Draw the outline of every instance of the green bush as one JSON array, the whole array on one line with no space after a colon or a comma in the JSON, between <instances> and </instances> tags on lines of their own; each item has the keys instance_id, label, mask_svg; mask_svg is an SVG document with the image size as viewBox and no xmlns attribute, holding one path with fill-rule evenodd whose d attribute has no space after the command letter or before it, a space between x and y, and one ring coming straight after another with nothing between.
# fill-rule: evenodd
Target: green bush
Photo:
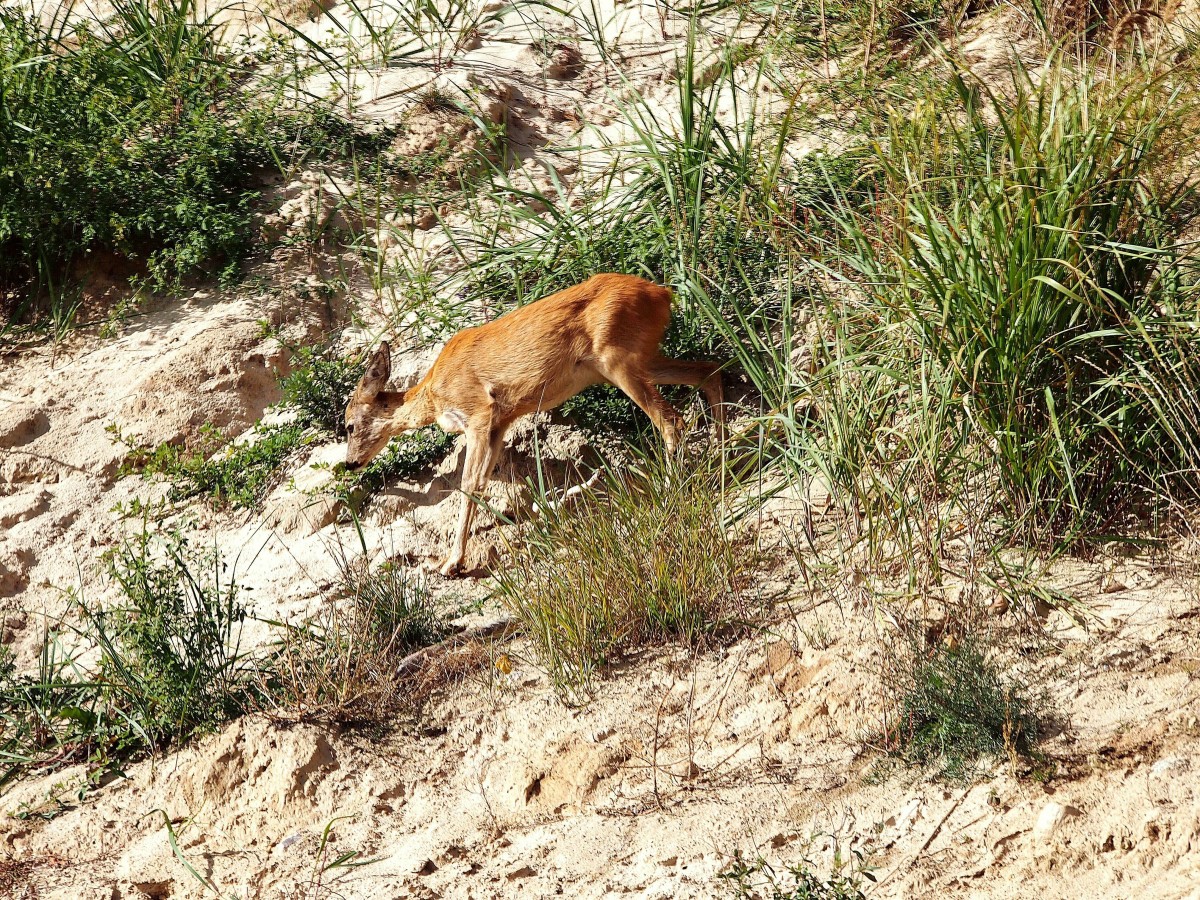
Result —
<instances>
[{"instance_id":1,"label":"green bush","mask_svg":"<svg viewBox=\"0 0 1200 900\"><path fill-rule=\"evenodd\" d=\"M198 551L178 532L156 537L145 529L106 555L109 575L121 589L127 605L102 611L86 610L93 635L101 647L101 672L119 683L129 702L136 707L140 725L156 747L237 716L251 695L254 669L240 652L240 634L247 613L240 601L237 587L216 550Z\"/></svg>"},{"instance_id":2,"label":"green bush","mask_svg":"<svg viewBox=\"0 0 1200 900\"><path fill-rule=\"evenodd\" d=\"M301 348L297 353L291 373L281 380L284 404L296 410L298 423L341 437L345 437L345 413L350 396L365 370L365 360L358 361L334 357L313 348Z\"/></svg>"},{"instance_id":3,"label":"green bush","mask_svg":"<svg viewBox=\"0 0 1200 900\"><path fill-rule=\"evenodd\" d=\"M434 425L394 437L381 453L359 471L342 475L341 489L344 493L362 499L382 490L389 480L409 478L443 459L454 445L455 437Z\"/></svg>"},{"instance_id":4,"label":"green bush","mask_svg":"<svg viewBox=\"0 0 1200 900\"><path fill-rule=\"evenodd\" d=\"M239 74L217 43L217 26L199 17L194 0L118 0L113 20L67 26L64 19L46 25L9 7L0 10L0 283L54 293L75 258L103 247L144 262L152 281L160 286L192 272L215 270L244 252L250 240L250 203L256 195L248 181L254 171L271 161L260 135L259 116L237 93Z\"/></svg>"},{"instance_id":5,"label":"green bush","mask_svg":"<svg viewBox=\"0 0 1200 900\"><path fill-rule=\"evenodd\" d=\"M933 769L939 776L961 781L971 777L980 759L1019 754L1028 756L1034 752L1041 729L1041 701L1017 680L1005 676L985 647L973 640L942 642L932 649L907 648L900 661L898 671L887 688L895 704L890 712L893 722L883 737L889 754L909 765Z\"/></svg>"},{"instance_id":6,"label":"green bush","mask_svg":"<svg viewBox=\"0 0 1200 900\"><path fill-rule=\"evenodd\" d=\"M104 556L109 575L122 591L122 602L102 610L75 598L82 625L68 626L65 619L45 629L37 669L18 675L9 652L0 652L0 785L31 769L84 762L99 769L113 767L144 752L162 749L236 716L258 697L259 663L239 650L241 631L246 615L231 573L215 551L196 551L178 532L155 536L144 521L141 531ZM97 650L95 655L78 651L81 640L84 648Z\"/></svg>"}]
</instances>

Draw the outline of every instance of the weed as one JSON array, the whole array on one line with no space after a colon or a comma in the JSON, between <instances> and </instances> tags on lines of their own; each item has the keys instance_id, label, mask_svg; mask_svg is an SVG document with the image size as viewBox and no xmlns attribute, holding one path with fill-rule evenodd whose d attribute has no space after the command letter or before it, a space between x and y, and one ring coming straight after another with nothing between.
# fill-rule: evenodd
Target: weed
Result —
<instances>
[{"instance_id":1,"label":"weed","mask_svg":"<svg viewBox=\"0 0 1200 900\"><path fill-rule=\"evenodd\" d=\"M934 770L938 776L956 780L971 779L981 758L1033 754L1041 729L1043 702L1019 682L1002 674L992 654L974 638L961 641L943 642L928 650L911 646L899 661L887 690L894 704L890 714L892 722L883 735L887 753L906 764Z\"/></svg>"},{"instance_id":2,"label":"weed","mask_svg":"<svg viewBox=\"0 0 1200 900\"><path fill-rule=\"evenodd\" d=\"M215 552L196 552L179 533L154 536L144 522L141 531L105 556L110 576L123 592L124 604L103 610L75 601L82 625L68 627L64 620L45 627L38 667L31 674L18 674L7 651L0 655L0 759L5 765L0 786L26 771L84 761L99 769L112 769L129 758L176 743L238 714L252 699L257 666L238 649L245 615L232 574ZM73 648L95 648L95 655Z\"/></svg>"},{"instance_id":3,"label":"weed","mask_svg":"<svg viewBox=\"0 0 1200 900\"><path fill-rule=\"evenodd\" d=\"M239 650L241 630L247 614L229 568L215 550L197 551L177 532L155 537L145 528L105 556L110 576L120 588L128 605L108 610L83 609L91 635L101 647L101 671L122 685L123 692L136 706L140 725L155 746L185 738L197 730L209 728L240 713L251 694L248 677L253 668Z\"/></svg>"},{"instance_id":4,"label":"weed","mask_svg":"<svg viewBox=\"0 0 1200 900\"><path fill-rule=\"evenodd\" d=\"M511 549L511 560L495 572L499 595L521 621L559 689L568 692L588 685L600 667L633 648L675 640L698 647L729 626L744 622L747 615L743 592L753 555L738 547L728 533L718 472L702 464L684 472L652 461L646 467L624 474L609 471L603 491L585 494L570 508L541 499L542 518L527 525Z\"/></svg>"},{"instance_id":5,"label":"weed","mask_svg":"<svg viewBox=\"0 0 1200 900\"><path fill-rule=\"evenodd\" d=\"M788 866L785 874L780 874L762 858L752 863L745 860L739 852L728 870L717 875L735 898L766 900L866 900L860 886L863 879L874 881L874 877L868 872L861 872L861 877L839 871L834 872L829 879L822 879L812 871L810 862L801 862Z\"/></svg>"}]
</instances>

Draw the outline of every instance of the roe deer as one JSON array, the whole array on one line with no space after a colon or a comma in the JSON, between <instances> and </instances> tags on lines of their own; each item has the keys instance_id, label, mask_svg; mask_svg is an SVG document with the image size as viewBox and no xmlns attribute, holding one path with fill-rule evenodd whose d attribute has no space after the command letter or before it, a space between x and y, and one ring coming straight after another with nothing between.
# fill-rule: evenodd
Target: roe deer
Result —
<instances>
[{"instance_id":1,"label":"roe deer","mask_svg":"<svg viewBox=\"0 0 1200 900\"><path fill-rule=\"evenodd\" d=\"M346 464L351 470L363 466L379 453L394 435L436 422L448 432L466 434L466 454L462 478L463 504L453 547L440 572L452 576L462 564L475 503L472 497L484 488L503 445L506 430L519 416L556 407L589 386L607 381L622 390L650 417L671 453L679 444L682 419L654 385L694 385L704 391L720 438L724 422L720 366L711 362L678 361L661 356L659 347L671 315L672 291L632 275L598 274L587 281L517 309L483 325L461 331L447 342L427 374L411 389L401 392L384 390L392 370L388 343L380 345L349 401L345 419L349 441Z\"/></svg>"}]
</instances>

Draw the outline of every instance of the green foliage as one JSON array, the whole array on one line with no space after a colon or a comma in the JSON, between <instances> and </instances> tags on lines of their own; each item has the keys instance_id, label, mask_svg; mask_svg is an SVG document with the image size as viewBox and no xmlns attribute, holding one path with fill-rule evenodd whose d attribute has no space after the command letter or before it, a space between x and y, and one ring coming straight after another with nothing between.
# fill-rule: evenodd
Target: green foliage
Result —
<instances>
[{"instance_id":1,"label":"green foliage","mask_svg":"<svg viewBox=\"0 0 1200 900\"><path fill-rule=\"evenodd\" d=\"M1070 534L1102 527L1122 510L1141 503L1147 491L1182 485L1177 476L1198 462L1191 427L1200 412L1195 399L1195 303L1200 291L1182 236L1197 213L1195 179L1171 164L1185 105L1178 88L1157 80L1110 85L1052 64L1035 79L1018 72L1015 100L992 97L958 77L960 118L943 120L954 156L966 164L950 177L914 180L925 146L896 131L882 159L895 190L886 202L897 214L897 230L881 234L865 217L844 219L852 249L845 261L877 305L852 312L843 325L865 358L914 361L899 376L924 394L930 407L949 419L969 450L957 463L988 458L1008 513L1022 529Z\"/></svg>"},{"instance_id":2,"label":"green foliage","mask_svg":"<svg viewBox=\"0 0 1200 900\"><path fill-rule=\"evenodd\" d=\"M82 626L67 626L65 620L45 629L38 667L31 673L17 674L8 650L0 654L0 786L32 768L83 762L105 769L146 751L160 749L239 714L256 694L257 666L238 650L245 613L231 574L214 551L197 552L178 532L154 537L144 523L142 531L105 556L109 575L122 591L123 603L102 610L77 600ZM92 656L76 649L81 645L98 651Z\"/></svg>"},{"instance_id":3,"label":"green foliage","mask_svg":"<svg viewBox=\"0 0 1200 900\"><path fill-rule=\"evenodd\" d=\"M889 754L909 765L934 769L939 776L955 780L971 779L980 758L1033 754L1041 728L1040 700L1016 679L1005 676L985 647L973 640L940 643L930 651L911 646L903 659L887 694L894 699L893 722L883 737Z\"/></svg>"},{"instance_id":4,"label":"green foliage","mask_svg":"<svg viewBox=\"0 0 1200 900\"><path fill-rule=\"evenodd\" d=\"M363 128L335 109L330 101L311 100L299 109L282 111L268 120L265 125L270 143L279 150L290 150L289 168L294 168L303 161L329 161L359 158L370 158L385 151L395 136L395 127Z\"/></svg>"},{"instance_id":5,"label":"green foliage","mask_svg":"<svg viewBox=\"0 0 1200 900\"><path fill-rule=\"evenodd\" d=\"M626 651L677 639L693 646L702 644L723 628L746 619L742 588L753 563L753 554L736 546L724 528L726 517L719 473L706 464L694 465L688 471L653 462L648 468L624 474L609 472L603 490L585 493L574 505L557 504L541 495L539 517L526 525L506 564L495 572L499 595L521 621L557 686L564 692L588 686L598 669Z\"/></svg>"},{"instance_id":6,"label":"green foliage","mask_svg":"<svg viewBox=\"0 0 1200 900\"><path fill-rule=\"evenodd\" d=\"M434 424L424 428L395 437L375 459L356 472L343 474L341 488L345 493L361 499L369 496L384 488L389 480L404 480L441 461L454 445L455 438Z\"/></svg>"},{"instance_id":7,"label":"green foliage","mask_svg":"<svg viewBox=\"0 0 1200 900\"><path fill-rule=\"evenodd\" d=\"M300 448L311 440L303 425L294 422L280 425L255 425L253 441L228 445L218 430L209 427L203 430L199 447L190 449L166 442L155 448L135 447L123 468L125 474L136 472L149 475L161 475L173 482L169 497L176 501L202 496L218 507L253 508L276 483L280 466Z\"/></svg>"},{"instance_id":8,"label":"green foliage","mask_svg":"<svg viewBox=\"0 0 1200 900\"><path fill-rule=\"evenodd\" d=\"M32 673L18 673L11 652L7 647L0 651L0 766L0 788L32 768L57 761L102 760L139 744L139 737L121 712L110 702L108 687L80 670L63 644L62 628L47 631L44 635L37 668Z\"/></svg>"},{"instance_id":9,"label":"green foliage","mask_svg":"<svg viewBox=\"0 0 1200 900\"><path fill-rule=\"evenodd\" d=\"M781 875L762 858L750 864L739 853L728 870L717 875L733 896L747 900L865 900L865 895L860 888L861 878L837 871L826 881L814 873L808 863L802 862L787 867L786 875ZM861 877L874 882L872 874L863 872Z\"/></svg>"},{"instance_id":10,"label":"green foliage","mask_svg":"<svg viewBox=\"0 0 1200 900\"><path fill-rule=\"evenodd\" d=\"M215 550L198 551L178 532L155 537L146 528L105 556L109 574L122 591L126 604L109 610L84 610L94 639L101 648L101 672L117 681L135 708L139 726L156 746L183 739L200 729L207 729L239 714L252 694L250 674L255 671L239 651L241 629L247 614L228 568Z\"/></svg>"},{"instance_id":11,"label":"green foliage","mask_svg":"<svg viewBox=\"0 0 1200 900\"><path fill-rule=\"evenodd\" d=\"M290 374L281 380L285 404L297 411L297 423L318 429L341 438L345 437L345 413L350 396L365 370L365 361L339 358L306 346L298 351Z\"/></svg>"},{"instance_id":12,"label":"green foliage","mask_svg":"<svg viewBox=\"0 0 1200 900\"><path fill-rule=\"evenodd\" d=\"M246 176L270 161L264 145L257 137L259 114L236 93L238 75L218 47L218 27L199 17L194 0L118 0L112 21L67 25L65 16L45 25L9 7L0 12L0 284L22 285L32 280L34 293L49 291L52 299L73 258L104 247L145 262L152 280L160 285L238 257L249 243L251 190Z\"/></svg>"}]
</instances>

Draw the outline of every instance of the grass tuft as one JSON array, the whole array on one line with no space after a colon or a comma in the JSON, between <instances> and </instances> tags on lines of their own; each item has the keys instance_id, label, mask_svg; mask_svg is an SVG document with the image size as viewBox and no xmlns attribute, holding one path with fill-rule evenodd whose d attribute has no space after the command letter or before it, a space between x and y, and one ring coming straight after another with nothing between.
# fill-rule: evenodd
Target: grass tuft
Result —
<instances>
[{"instance_id":1,"label":"grass tuft","mask_svg":"<svg viewBox=\"0 0 1200 900\"><path fill-rule=\"evenodd\" d=\"M38 665L32 672L19 673L8 650L0 654L0 786L29 771L85 762L98 772L116 769L126 760L179 743L234 717L256 701L257 663L239 649L242 627L247 615L231 572L215 551L199 551L177 532L154 535L144 522L141 531L104 556L109 575L122 592L119 604L102 610L75 598L82 625L69 625L65 619L45 627Z\"/></svg>"},{"instance_id":2,"label":"grass tuft","mask_svg":"<svg viewBox=\"0 0 1200 900\"><path fill-rule=\"evenodd\" d=\"M398 710L411 708L411 698L397 676L397 665L407 654L440 641L449 630L422 578L390 563L370 569L364 560L342 559L339 563L341 578L336 596L325 602L316 615L299 625L285 626L272 663L268 690L280 714L295 719L320 719L348 722L382 721Z\"/></svg>"},{"instance_id":3,"label":"grass tuft","mask_svg":"<svg viewBox=\"0 0 1200 900\"><path fill-rule=\"evenodd\" d=\"M728 532L719 474L709 466L696 466L687 471L652 462L627 474L609 472L602 490L585 494L570 507L541 498L542 516L526 526L507 563L495 572L499 595L521 621L558 688L565 692L587 687L603 665L636 648L677 640L695 648L714 638L723 629L744 624L747 618L744 589L755 555L737 544Z\"/></svg>"}]
</instances>

